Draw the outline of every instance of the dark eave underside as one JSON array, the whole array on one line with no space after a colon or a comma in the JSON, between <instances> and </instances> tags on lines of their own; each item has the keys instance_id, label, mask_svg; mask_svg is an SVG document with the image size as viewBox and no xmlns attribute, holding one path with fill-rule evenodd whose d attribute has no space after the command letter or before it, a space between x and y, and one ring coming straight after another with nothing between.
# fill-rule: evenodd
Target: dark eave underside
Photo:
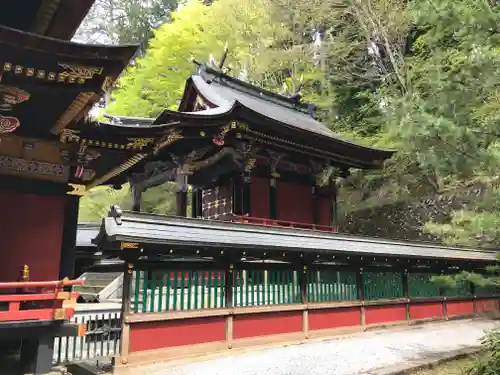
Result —
<instances>
[{"instance_id":1,"label":"dark eave underside","mask_svg":"<svg viewBox=\"0 0 500 375\"><path fill-rule=\"evenodd\" d=\"M162 245L166 252L172 246L188 248L253 249L260 252L269 251L284 251L297 253L330 255L343 254L393 257L459 261L471 261L485 263L494 263L496 259L495 252L473 249L446 247L415 243L374 239L370 238L292 229L262 227L253 225L195 219L177 218L147 214L126 212L105 219L95 243L104 249L122 241L139 243L143 246L154 245Z\"/></svg>"},{"instance_id":2,"label":"dark eave underside","mask_svg":"<svg viewBox=\"0 0 500 375\"><path fill-rule=\"evenodd\" d=\"M6 26L28 32L63 40L70 40L89 11L95 0L21 0L11 1L5 0L0 12L0 25Z\"/></svg>"},{"instance_id":3,"label":"dark eave underside","mask_svg":"<svg viewBox=\"0 0 500 375\"><path fill-rule=\"evenodd\" d=\"M34 137L46 137L49 133L58 134L62 129L83 117L128 64L138 46L96 46L73 43L32 34L6 27L0 25L0 75L1 79L0 98L4 107L3 95L22 95L19 99L2 111L0 115L8 118L10 122L20 124L12 133L16 135Z\"/></svg>"}]
</instances>

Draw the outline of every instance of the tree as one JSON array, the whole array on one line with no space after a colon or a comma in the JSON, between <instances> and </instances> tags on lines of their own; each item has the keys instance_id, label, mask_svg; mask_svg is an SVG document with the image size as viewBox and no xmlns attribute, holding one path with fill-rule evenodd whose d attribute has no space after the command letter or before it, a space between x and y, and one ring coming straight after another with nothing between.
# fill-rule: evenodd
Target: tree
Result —
<instances>
[{"instance_id":1,"label":"tree","mask_svg":"<svg viewBox=\"0 0 500 375\"><path fill-rule=\"evenodd\" d=\"M130 68L120 82L119 88L115 94L116 103L110 106L108 111L123 115L146 116L157 116L164 108L176 108L183 92L185 82L193 70L192 60L195 58L201 61L208 62L211 55L221 55L226 44L230 51L225 67L234 75L255 76L255 64L276 39L280 41L282 29L279 23L273 22L272 16L267 10L269 4L267 0L258 0L250 2L239 0L220 0L207 7L202 1L192 0L187 2L173 14L171 22L163 25L156 31L145 56L137 60L136 66Z\"/></svg>"},{"instance_id":2,"label":"tree","mask_svg":"<svg viewBox=\"0 0 500 375\"><path fill-rule=\"evenodd\" d=\"M126 211L132 209L132 200L128 183L119 190L112 189L111 187L98 187L91 190L88 194L81 198L79 212L79 222L100 222L103 218L107 216L110 206L117 205ZM171 215L175 214L175 196L173 184L167 183L148 190L142 195L141 210L144 212L167 215Z\"/></svg>"},{"instance_id":3,"label":"tree","mask_svg":"<svg viewBox=\"0 0 500 375\"><path fill-rule=\"evenodd\" d=\"M140 44L140 54L144 53L148 42L154 30L162 24L168 22L171 12L178 7L178 0L97 0L78 31L75 37L76 40L88 43L136 44Z\"/></svg>"}]
</instances>

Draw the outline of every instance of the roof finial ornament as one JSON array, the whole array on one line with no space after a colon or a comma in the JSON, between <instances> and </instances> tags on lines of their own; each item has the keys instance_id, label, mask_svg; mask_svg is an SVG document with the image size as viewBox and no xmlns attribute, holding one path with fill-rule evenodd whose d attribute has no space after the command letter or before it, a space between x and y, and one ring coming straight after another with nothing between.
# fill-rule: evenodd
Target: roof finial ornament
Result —
<instances>
[{"instance_id":1,"label":"roof finial ornament","mask_svg":"<svg viewBox=\"0 0 500 375\"><path fill-rule=\"evenodd\" d=\"M297 104L301 102L302 96L300 92L301 89L303 84L303 75L301 75L298 81L292 78L293 90L292 95L291 93L287 98L293 101Z\"/></svg>"},{"instance_id":2,"label":"roof finial ornament","mask_svg":"<svg viewBox=\"0 0 500 375\"><path fill-rule=\"evenodd\" d=\"M218 69L222 71L225 62L227 58L228 52L228 42L226 41L223 52L223 54L220 61L219 66L218 64Z\"/></svg>"}]
</instances>

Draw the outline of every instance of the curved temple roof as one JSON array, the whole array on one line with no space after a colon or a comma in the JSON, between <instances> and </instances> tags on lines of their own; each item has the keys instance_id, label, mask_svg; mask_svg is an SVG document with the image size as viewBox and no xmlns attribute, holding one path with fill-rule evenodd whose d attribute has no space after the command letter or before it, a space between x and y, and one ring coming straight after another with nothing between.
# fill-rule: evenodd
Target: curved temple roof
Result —
<instances>
[{"instance_id":1,"label":"curved temple roof","mask_svg":"<svg viewBox=\"0 0 500 375\"><path fill-rule=\"evenodd\" d=\"M179 111L166 110L155 119L112 116L106 115L114 124L126 126L134 125L141 126L176 127L181 128L185 126L218 126L222 123L237 119L249 123L251 130L258 130L259 134L282 134L277 137L287 141L294 141L296 145L311 149L322 150L329 152L345 165L361 168L372 169L380 168L384 160L390 158L395 151L379 149L363 146L342 138L337 135L325 125L314 118L313 106L264 90L224 74L206 66L200 66L197 73L188 79ZM202 110L194 110L194 99L198 96L203 98L204 102L208 102L208 106Z\"/></svg>"}]
</instances>

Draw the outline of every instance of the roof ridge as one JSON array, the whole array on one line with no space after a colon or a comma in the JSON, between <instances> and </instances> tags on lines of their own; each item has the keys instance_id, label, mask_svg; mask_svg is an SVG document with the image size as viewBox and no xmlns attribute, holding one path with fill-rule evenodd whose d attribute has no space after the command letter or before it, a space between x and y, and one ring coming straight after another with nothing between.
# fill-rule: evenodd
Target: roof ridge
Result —
<instances>
[{"instance_id":1,"label":"roof ridge","mask_svg":"<svg viewBox=\"0 0 500 375\"><path fill-rule=\"evenodd\" d=\"M296 101L292 98L271 91L236 78L203 64L197 63L203 72L207 73L214 76L217 83L225 85L231 88L252 96L280 105L299 112L306 115L309 115L314 118L312 115L316 108L314 103ZM227 83L232 82L240 87L235 87Z\"/></svg>"}]
</instances>

